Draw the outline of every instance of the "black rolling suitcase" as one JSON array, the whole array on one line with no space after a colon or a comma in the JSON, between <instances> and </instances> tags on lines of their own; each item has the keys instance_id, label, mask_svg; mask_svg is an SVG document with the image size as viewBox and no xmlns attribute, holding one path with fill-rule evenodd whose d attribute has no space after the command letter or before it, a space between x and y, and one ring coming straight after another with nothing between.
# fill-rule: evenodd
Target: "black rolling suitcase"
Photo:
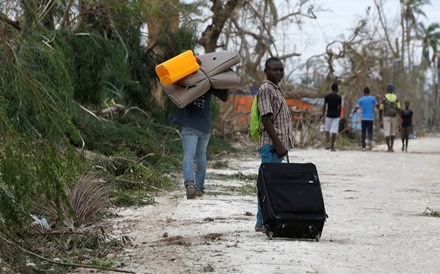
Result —
<instances>
[{"instance_id":1,"label":"black rolling suitcase","mask_svg":"<svg viewBox=\"0 0 440 274\"><path fill-rule=\"evenodd\" d=\"M266 233L271 240L274 237L281 237L311 239L319 241L327 215L325 209L321 187L316 167L311 163L261 163L257 180L258 198L262 211L263 223L266 229Z\"/></svg>"}]
</instances>

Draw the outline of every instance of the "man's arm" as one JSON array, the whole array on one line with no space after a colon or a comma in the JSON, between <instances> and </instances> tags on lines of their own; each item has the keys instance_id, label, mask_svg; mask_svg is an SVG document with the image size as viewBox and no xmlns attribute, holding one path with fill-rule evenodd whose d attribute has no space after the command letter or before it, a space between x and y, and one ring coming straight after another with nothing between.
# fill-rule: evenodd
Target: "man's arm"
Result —
<instances>
[{"instance_id":1,"label":"man's arm","mask_svg":"<svg viewBox=\"0 0 440 274\"><path fill-rule=\"evenodd\" d=\"M214 95L222 101L225 102L228 100L229 94L229 89L214 89L213 92Z\"/></svg>"},{"instance_id":2,"label":"man's arm","mask_svg":"<svg viewBox=\"0 0 440 274\"><path fill-rule=\"evenodd\" d=\"M356 106L352 113L354 115L359 108L359 106Z\"/></svg>"},{"instance_id":3,"label":"man's arm","mask_svg":"<svg viewBox=\"0 0 440 274\"><path fill-rule=\"evenodd\" d=\"M287 150L281 142L278 137L271 118L272 118L272 113L262 116L262 123L264 126L264 128L275 146L276 152L279 157L283 157L287 154Z\"/></svg>"},{"instance_id":4,"label":"man's arm","mask_svg":"<svg viewBox=\"0 0 440 274\"><path fill-rule=\"evenodd\" d=\"M339 118L341 116L342 106L342 98L339 102L338 106Z\"/></svg>"},{"instance_id":5,"label":"man's arm","mask_svg":"<svg viewBox=\"0 0 440 274\"><path fill-rule=\"evenodd\" d=\"M383 104L383 99L380 99L379 104L379 121L382 122L383 118L383 107L384 109Z\"/></svg>"}]
</instances>

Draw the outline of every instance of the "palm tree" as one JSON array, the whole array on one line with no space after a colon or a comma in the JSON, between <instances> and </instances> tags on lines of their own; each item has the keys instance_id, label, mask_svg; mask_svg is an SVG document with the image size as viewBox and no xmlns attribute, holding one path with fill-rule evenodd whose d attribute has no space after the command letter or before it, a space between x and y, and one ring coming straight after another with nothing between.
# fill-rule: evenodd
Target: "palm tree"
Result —
<instances>
[{"instance_id":1,"label":"palm tree","mask_svg":"<svg viewBox=\"0 0 440 274\"><path fill-rule=\"evenodd\" d=\"M429 67L435 62L436 55L438 48L440 44L440 23L432 23L427 27L422 23L418 23L418 29L419 37L422 41L422 66ZM430 53L430 47L432 50L432 56Z\"/></svg>"},{"instance_id":2,"label":"palm tree","mask_svg":"<svg viewBox=\"0 0 440 274\"><path fill-rule=\"evenodd\" d=\"M438 52L438 47L440 44L440 23L432 23L426 28L423 23L419 23L418 27L419 37L422 41L422 59L421 63L423 69L427 69L433 66L435 67L435 62L437 59L437 76L433 69L433 79L437 79L436 80L433 86L433 90L434 98L432 98L429 100L433 102L432 119L431 117L432 124L436 125L436 120L438 104L438 84L440 77L440 58L437 56ZM432 49L432 54L430 53L430 49ZM425 116L428 116L425 111Z\"/></svg>"},{"instance_id":3,"label":"palm tree","mask_svg":"<svg viewBox=\"0 0 440 274\"><path fill-rule=\"evenodd\" d=\"M412 54L410 53L411 31L413 30L417 31L417 22L419 17L422 16L426 17L426 15L422 9L424 5L430 5L430 0L400 0L401 6L401 17L402 39L402 43L401 47L402 55L402 60L405 61L405 46L408 53L408 66L411 67L412 60L411 59Z\"/></svg>"}]
</instances>

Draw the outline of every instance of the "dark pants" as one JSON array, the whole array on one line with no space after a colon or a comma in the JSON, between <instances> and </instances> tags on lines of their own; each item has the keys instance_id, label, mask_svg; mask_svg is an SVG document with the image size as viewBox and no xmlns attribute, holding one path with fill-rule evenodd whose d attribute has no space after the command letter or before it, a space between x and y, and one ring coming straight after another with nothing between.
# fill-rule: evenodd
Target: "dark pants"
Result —
<instances>
[{"instance_id":1,"label":"dark pants","mask_svg":"<svg viewBox=\"0 0 440 274\"><path fill-rule=\"evenodd\" d=\"M373 121L371 120L362 120L361 123L361 130L362 136L361 134L362 142L362 148L365 148L366 144L365 140L366 138L366 134L368 131L368 140L372 141L373 137Z\"/></svg>"}]
</instances>

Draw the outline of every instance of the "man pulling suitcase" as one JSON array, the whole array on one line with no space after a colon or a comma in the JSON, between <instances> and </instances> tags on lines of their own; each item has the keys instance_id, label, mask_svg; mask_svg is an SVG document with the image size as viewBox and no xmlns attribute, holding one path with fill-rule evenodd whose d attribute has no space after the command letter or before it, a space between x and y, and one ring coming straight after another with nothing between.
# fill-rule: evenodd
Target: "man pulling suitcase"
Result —
<instances>
[{"instance_id":1,"label":"man pulling suitcase","mask_svg":"<svg viewBox=\"0 0 440 274\"><path fill-rule=\"evenodd\" d=\"M262 122L260 130L260 135L258 147L262 163L281 163L285 155L287 155L289 149L293 147L292 136L291 138L292 130L291 116L282 90L278 85L284 76L284 68L282 62L277 57L272 57L266 60L264 71L267 79L262 84L259 89L257 96L258 107ZM263 222L260 205L258 203L257 221L256 219L255 232L263 231Z\"/></svg>"}]
</instances>

